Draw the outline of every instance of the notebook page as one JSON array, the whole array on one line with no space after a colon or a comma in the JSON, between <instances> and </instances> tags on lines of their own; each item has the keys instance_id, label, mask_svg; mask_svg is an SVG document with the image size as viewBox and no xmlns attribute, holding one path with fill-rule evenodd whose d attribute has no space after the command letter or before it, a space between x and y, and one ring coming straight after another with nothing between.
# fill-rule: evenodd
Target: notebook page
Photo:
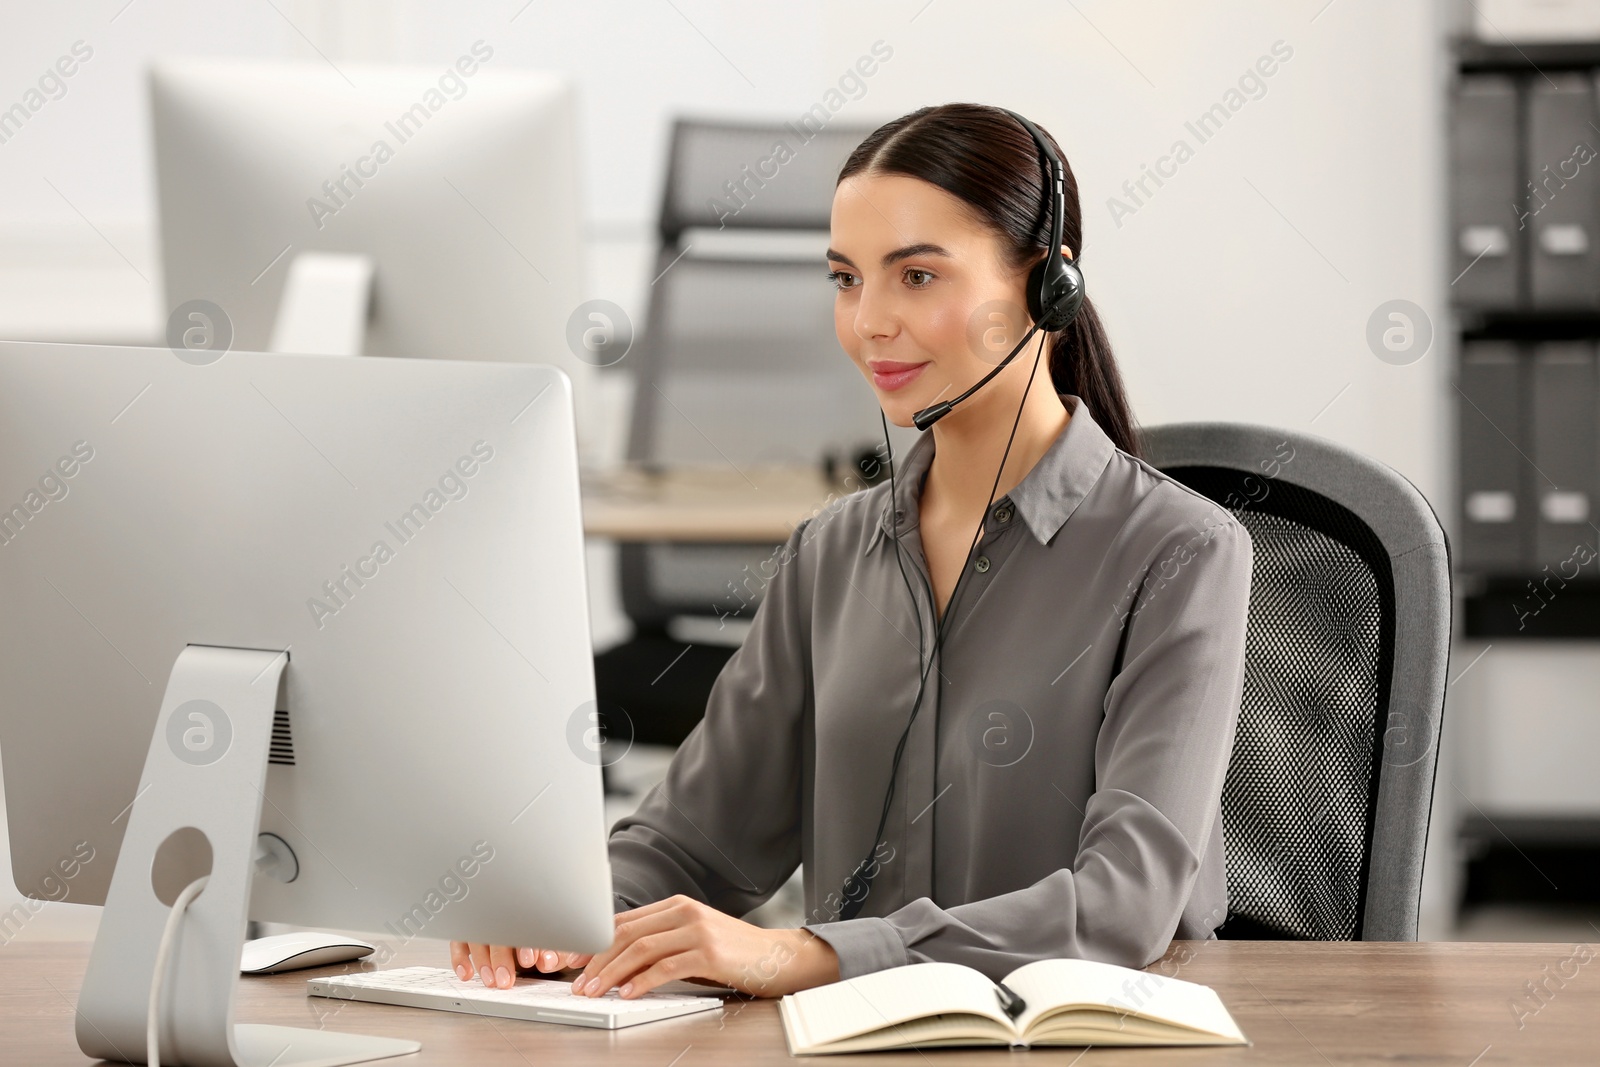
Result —
<instances>
[{"instance_id":1,"label":"notebook page","mask_svg":"<svg viewBox=\"0 0 1600 1067\"><path fill-rule=\"evenodd\" d=\"M1244 1037L1215 992L1208 986L1100 962L1078 959L1057 959L1032 962L1009 974L1004 983L1023 998L1028 1007L1016 1023L1023 1032L1040 1016L1063 1004L1089 1004L1161 1019L1179 1025L1243 1041Z\"/></svg>"},{"instance_id":2,"label":"notebook page","mask_svg":"<svg viewBox=\"0 0 1600 1067\"><path fill-rule=\"evenodd\" d=\"M981 973L960 965L945 963L924 963L889 969L790 994L791 1010L801 1018L806 1036L815 1044L824 1044L927 1015L963 1012L988 1016L1011 1030L1010 1020L1001 1012L994 984Z\"/></svg>"}]
</instances>

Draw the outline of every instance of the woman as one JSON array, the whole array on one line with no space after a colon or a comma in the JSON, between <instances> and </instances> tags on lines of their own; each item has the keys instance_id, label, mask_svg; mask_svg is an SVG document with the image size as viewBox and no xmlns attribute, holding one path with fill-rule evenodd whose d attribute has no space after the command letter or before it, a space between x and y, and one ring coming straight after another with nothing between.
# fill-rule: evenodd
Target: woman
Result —
<instances>
[{"instance_id":1,"label":"woman","mask_svg":"<svg viewBox=\"0 0 1600 1067\"><path fill-rule=\"evenodd\" d=\"M519 965L547 971L582 966L575 992L636 997L671 979L698 978L772 996L902 964L939 960L969 964L996 979L1034 958L1082 957L1140 967L1160 957L1171 938L1210 938L1227 909L1220 801L1242 687L1252 548L1248 533L1227 511L1144 463L1108 339L1087 301L1067 326L1040 339L919 438L889 482L855 494L796 528L779 554L749 635L712 687L705 718L675 756L667 777L609 839L618 914L613 946L592 957L529 948L452 944L457 974L509 988ZM1053 200L1035 141L1014 116L998 107L951 104L919 110L875 130L846 161L835 189L828 256L838 339L896 425L978 383L1023 336L1025 292L1029 271L1048 254L1073 259L1082 242L1076 183L1066 166L1062 248L1048 248ZM797 930L764 930L738 919L768 899L802 863L808 924Z\"/></svg>"}]
</instances>

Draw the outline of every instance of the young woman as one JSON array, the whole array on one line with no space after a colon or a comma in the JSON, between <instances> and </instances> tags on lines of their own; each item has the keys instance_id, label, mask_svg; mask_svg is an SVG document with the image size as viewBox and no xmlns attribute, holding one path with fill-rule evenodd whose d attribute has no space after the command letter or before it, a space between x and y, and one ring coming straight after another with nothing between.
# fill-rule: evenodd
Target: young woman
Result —
<instances>
[{"instance_id":1,"label":"young woman","mask_svg":"<svg viewBox=\"0 0 1600 1067\"><path fill-rule=\"evenodd\" d=\"M965 963L996 978L1035 958L1082 957L1139 967L1159 958L1172 938L1209 938L1227 913L1220 801L1242 687L1252 548L1248 533L1227 511L1144 463L1109 342L1090 302L1061 331L1039 333L1013 361L924 433L886 481L799 525L777 555L750 633L712 687L705 718L677 753L666 778L610 836L618 921L613 946L592 958L548 950L454 943L457 974L508 988L519 965L546 971L578 966L577 993L639 996L667 980L696 977L771 996L902 964L935 960ZM1019 119L997 107L951 104L921 109L878 128L848 159L836 184L828 256L838 339L894 424L974 386L1024 336L1029 271L1046 256L1077 257L1083 231L1075 181L1065 164L1061 248L1049 248L1054 200L1043 155ZM802 863L807 925L795 930L760 929L738 918L767 900Z\"/></svg>"}]
</instances>

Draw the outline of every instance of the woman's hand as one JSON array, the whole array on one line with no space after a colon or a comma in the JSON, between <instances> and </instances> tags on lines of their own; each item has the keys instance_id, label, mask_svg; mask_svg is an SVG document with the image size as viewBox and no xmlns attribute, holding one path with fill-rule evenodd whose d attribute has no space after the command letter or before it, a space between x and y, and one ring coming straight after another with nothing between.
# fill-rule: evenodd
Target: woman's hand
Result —
<instances>
[{"instance_id":1,"label":"woman's hand","mask_svg":"<svg viewBox=\"0 0 1600 1067\"><path fill-rule=\"evenodd\" d=\"M755 996L772 997L839 980L838 957L829 944L805 929L775 930L754 926L682 895L616 915L614 943L607 951L594 955L573 985L574 993L598 997L618 986L621 998L634 999L666 982L679 979L709 980Z\"/></svg>"},{"instance_id":2,"label":"woman's hand","mask_svg":"<svg viewBox=\"0 0 1600 1067\"><path fill-rule=\"evenodd\" d=\"M550 973L586 965L592 958L590 954L563 952L525 947L518 948L452 941L450 945L452 967L461 981L469 981L476 974L488 988L510 989L514 983L518 967Z\"/></svg>"}]
</instances>

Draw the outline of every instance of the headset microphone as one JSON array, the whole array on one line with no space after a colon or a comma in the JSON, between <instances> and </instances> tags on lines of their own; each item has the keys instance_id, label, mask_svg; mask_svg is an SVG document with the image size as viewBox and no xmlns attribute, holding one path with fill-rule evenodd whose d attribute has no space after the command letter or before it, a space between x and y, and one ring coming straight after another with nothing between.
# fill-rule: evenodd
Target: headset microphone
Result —
<instances>
[{"instance_id":1,"label":"headset microphone","mask_svg":"<svg viewBox=\"0 0 1600 1067\"><path fill-rule=\"evenodd\" d=\"M956 398L929 406L914 413L913 422L918 430L925 430L987 383L1009 364L1038 329L1054 332L1063 329L1076 318L1085 297L1083 277L1078 267L1061 255L1065 206L1064 183L1065 168L1058 154L1032 122L1019 114L1007 110L1032 137L1046 165L1047 173L1046 197L1052 203L1050 239L1045 258L1032 268L1026 286L1028 309L1034 322L1022 340L1001 362L976 383Z\"/></svg>"},{"instance_id":2,"label":"headset microphone","mask_svg":"<svg viewBox=\"0 0 1600 1067\"><path fill-rule=\"evenodd\" d=\"M1039 328L1039 324L1035 322L1009 354L982 378L958 397L929 406L914 413L913 422L918 430L925 430L998 374L1010 363Z\"/></svg>"}]
</instances>

